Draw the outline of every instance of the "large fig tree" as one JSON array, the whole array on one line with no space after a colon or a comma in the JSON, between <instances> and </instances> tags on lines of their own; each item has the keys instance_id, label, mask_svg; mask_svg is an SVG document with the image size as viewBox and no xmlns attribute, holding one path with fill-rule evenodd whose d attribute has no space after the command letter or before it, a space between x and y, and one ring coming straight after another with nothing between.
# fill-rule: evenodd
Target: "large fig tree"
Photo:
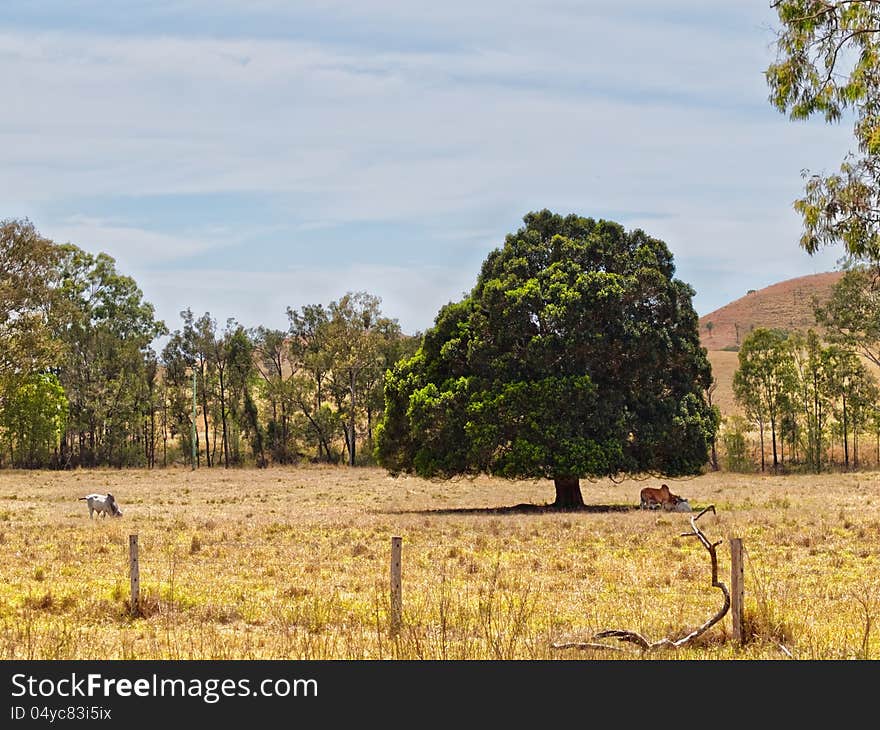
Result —
<instances>
[{"instance_id":1,"label":"large fig tree","mask_svg":"<svg viewBox=\"0 0 880 730\"><path fill-rule=\"evenodd\" d=\"M583 506L580 479L654 473L672 477L699 473L706 463L718 420L705 395L711 383L711 368L698 336L698 318L692 306L693 288L674 278L673 256L665 243L639 230L628 232L618 223L544 211L526 214L523 227L487 256L470 296L442 308L414 356L400 361L386 375L384 417L377 434L376 458L391 474L412 473L429 478L482 473L510 478L549 478L555 482L557 508Z\"/></svg>"}]
</instances>

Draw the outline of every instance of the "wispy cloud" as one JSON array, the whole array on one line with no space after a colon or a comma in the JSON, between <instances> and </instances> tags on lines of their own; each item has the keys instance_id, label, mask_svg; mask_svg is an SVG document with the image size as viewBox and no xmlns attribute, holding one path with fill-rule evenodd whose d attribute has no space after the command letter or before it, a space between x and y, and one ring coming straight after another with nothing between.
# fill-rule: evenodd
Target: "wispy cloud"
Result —
<instances>
[{"instance_id":1,"label":"wispy cloud","mask_svg":"<svg viewBox=\"0 0 880 730\"><path fill-rule=\"evenodd\" d=\"M56 241L73 243L89 251L107 253L117 261L117 267L125 273L148 268L158 260L167 262L182 258L186 259L231 245L235 242L227 231L209 231L202 237L193 237L154 232L104 220L88 218L83 216L74 216L66 220L42 228L41 233Z\"/></svg>"},{"instance_id":2,"label":"wispy cloud","mask_svg":"<svg viewBox=\"0 0 880 730\"><path fill-rule=\"evenodd\" d=\"M165 311L177 311L183 293L192 291L243 317L284 311L267 288L244 291L243 284L295 286L286 269L306 263L313 269L301 278L315 301L327 301L343 279L366 291L386 287L385 307L417 330L431 323L430 309L471 287L481 257L518 226L525 211L543 208L616 219L665 239L676 256L679 273L693 272L700 308L720 307L727 288L739 290L755 272L754 255L767 262L775 280L805 273L817 264L798 249L799 223L790 206L801 190L800 170L834 168L848 147L849 129L818 124L792 124L769 107L762 73L771 59L770 9L761 3L711 5L691 0L607 3L552 2L326 2L305 5L274 0L159 0L131 5L129 17L107 17L103 3L32 3L10 0L11 11L0 21L0 96L10 102L0 120L0 218L29 216L44 234L111 253ZM169 286L174 268L196 288ZM252 206L231 203L237 197L272 201ZM370 226L370 237L351 235L357 225ZM382 225L389 226L388 243L378 244ZM195 201L188 221L180 211Z\"/></svg>"},{"instance_id":3,"label":"wispy cloud","mask_svg":"<svg viewBox=\"0 0 880 730\"><path fill-rule=\"evenodd\" d=\"M174 269L161 272L145 272L139 281L157 300L157 314L172 330L181 327L180 311L190 308L198 315L208 311L221 326L230 318L248 327L264 326L285 330L288 325L286 307L296 310L305 305L318 303L327 304L342 297L346 292L366 291L381 298L382 311L399 322L404 332L413 333L431 325L441 306L458 299L473 287L473 272L448 267L432 266L413 268L356 264L349 266L303 267L285 271L241 271L233 274L226 270L203 269L197 271Z\"/></svg>"}]
</instances>

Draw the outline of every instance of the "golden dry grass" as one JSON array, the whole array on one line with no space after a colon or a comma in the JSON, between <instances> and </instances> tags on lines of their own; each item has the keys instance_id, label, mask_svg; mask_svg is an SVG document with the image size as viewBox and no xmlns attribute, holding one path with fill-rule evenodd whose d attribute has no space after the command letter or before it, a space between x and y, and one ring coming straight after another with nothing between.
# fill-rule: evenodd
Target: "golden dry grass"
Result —
<instances>
[{"instance_id":1,"label":"golden dry grass","mask_svg":"<svg viewBox=\"0 0 880 730\"><path fill-rule=\"evenodd\" d=\"M744 415L743 409L736 401L733 390L733 381L734 375L739 366L738 352L720 351L708 351L708 357L716 384L716 388L712 395L712 403L718 406L723 416L738 415Z\"/></svg>"},{"instance_id":2,"label":"golden dry grass","mask_svg":"<svg viewBox=\"0 0 880 730\"><path fill-rule=\"evenodd\" d=\"M721 592L710 584L709 554L696 539L680 537L689 530L689 515L637 511L638 489L659 480L582 483L588 510L570 513L512 508L523 503L540 506L553 499L550 482L512 482L484 477L439 483L410 477L392 478L377 468L302 467L261 470L0 472L0 656L5 659L616 659L617 653L551 649L553 641L587 641L596 630L615 628L639 631L650 640L679 637L710 618L721 604ZM729 537L742 537L745 545L746 617L751 641L739 650L730 639L730 616L709 630L694 647L650 655L670 659L787 659L880 658L878 568L880 557L880 473L765 478L718 473L666 483L698 508L715 505L698 523L710 540L719 540L719 580L729 585ZM396 638L389 637L389 552L393 535L403 537L403 628ZM128 616L128 535L139 534L143 616ZM110 490L126 512L122 519L90 519L81 495Z\"/></svg>"}]
</instances>

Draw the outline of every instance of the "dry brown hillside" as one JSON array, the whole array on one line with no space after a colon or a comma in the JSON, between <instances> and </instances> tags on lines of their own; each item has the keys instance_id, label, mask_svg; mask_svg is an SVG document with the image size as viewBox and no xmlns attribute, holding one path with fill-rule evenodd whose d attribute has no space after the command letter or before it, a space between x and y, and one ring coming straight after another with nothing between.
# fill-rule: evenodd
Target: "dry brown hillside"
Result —
<instances>
[{"instance_id":1,"label":"dry brown hillside","mask_svg":"<svg viewBox=\"0 0 880 730\"><path fill-rule=\"evenodd\" d=\"M704 316L699 319L701 343L710 351L735 349L754 327L780 328L788 330L805 330L816 325L813 310L813 300L825 301L830 294L832 287L844 273L837 271L804 276L783 281L758 290L751 290L744 296Z\"/></svg>"},{"instance_id":2,"label":"dry brown hillside","mask_svg":"<svg viewBox=\"0 0 880 730\"><path fill-rule=\"evenodd\" d=\"M833 286L844 273L837 271L799 277L783 281L758 290L752 290L742 297L704 316L699 319L701 343L706 347L717 385L712 395L713 404L718 405L724 416L741 412L733 397L732 382L734 373L738 367L737 347L752 329L759 327L773 327L803 331L816 326L813 311L813 300L826 301Z\"/></svg>"}]
</instances>

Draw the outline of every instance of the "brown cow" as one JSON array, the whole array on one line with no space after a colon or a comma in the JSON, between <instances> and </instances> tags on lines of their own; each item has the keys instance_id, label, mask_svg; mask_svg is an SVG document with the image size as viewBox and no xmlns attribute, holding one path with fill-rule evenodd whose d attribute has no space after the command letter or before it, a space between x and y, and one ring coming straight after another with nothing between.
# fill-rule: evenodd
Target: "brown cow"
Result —
<instances>
[{"instance_id":1,"label":"brown cow","mask_svg":"<svg viewBox=\"0 0 880 730\"><path fill-rule=\"evenodd\" d=\"M667 485L663 483L659 489L648 487L643 488L640 493L640 508L655 509L661 508L667 511L691 511L688 500L672 493Z\"/></svg>"}]
</instances>

